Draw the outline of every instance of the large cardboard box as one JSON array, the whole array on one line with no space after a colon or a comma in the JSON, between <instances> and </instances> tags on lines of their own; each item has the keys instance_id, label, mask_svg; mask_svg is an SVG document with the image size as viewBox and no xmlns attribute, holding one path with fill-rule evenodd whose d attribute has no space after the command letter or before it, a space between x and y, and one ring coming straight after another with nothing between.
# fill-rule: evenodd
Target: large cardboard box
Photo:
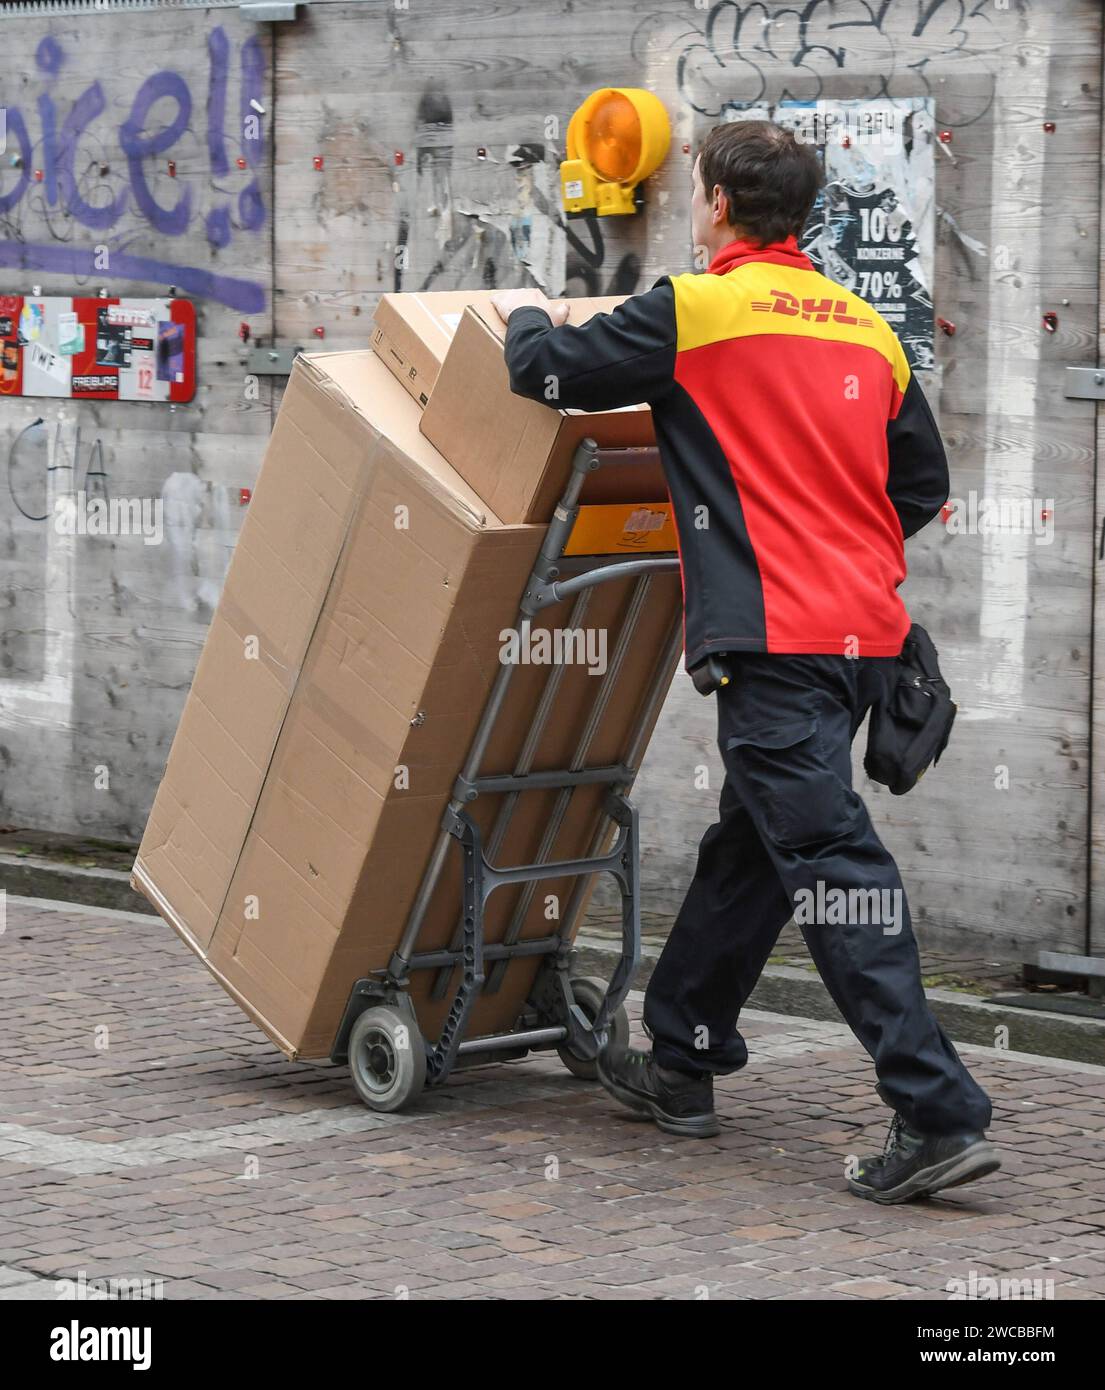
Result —
<instances>
[{"instance_id":1,"label":"large cardboard box","mask_svg":"<svg viewBox=\"0 0 1105 1390\"><path fill-rule=\"evenodd\" d=\"M372 347L420 406L426 405L465 309L470 307L493 330L502 323L491 304L495 291L457 290L386 294L382 295L374 314ZM569 322L576 325L584 323L595 314L609 311L622 301L622 297L573 298L570 302Z\"/></svg>"},{"instance_id":2,"label":"large cardboard box","mask_svg":"<svg viewBox=\"0 0 1105 1390\"><path fill-rule=\"evenodd\" d=\"M328 1056L354 980L385 966L397 943L493 678L545 528L504 524L418 431L420 408L376 355L366 351L300 356L294 367L135 865L133 881L288 1056ZM625 757L628 730L657 678L662 651L680 611L678 577L655 577L643 618L594 737L588 761L607 764ZM583 664L566 667L554 717L536 752L535 770L569 764L600 683ZM550 666L520 665L482 770L513 771ZM470 1020L472 1035L508 1029L516 1021L538 964L532 959L512 963L499 990L481 997ZM576 789L551 857L584 854L604 825L601 787ZM532 860L557 793L524 794L496 862ZM458 852L454 851L425 923L420 949L437 949L452 938L460 901ZM631 596L628 582L595 590L585 623L615 645ZM411 990L423 1030L435 1038L450 999L430 999L431 972L415 974ZM572 882L558 879L537 885L522 935L548 935L547 895L566 901ZM522 889L510 888L489 899L488 940L500 936ZM487 834L500 799L482 796L472 810ZM545 611L544 626L566 625L568 603Z\"/></svg>"},{"instance_id":3,"label":"large cardboard box","mask_svg":"<svg viewBox=\"0 0 1105 1390\"><path fill-rule=\"evenodd\" d=\"M421 421L421 431L505 522L539 521L548 518L568 479L575 450L582 440L591 436L608 448L649 450L655 443L651 411L643 405L593 413L557 408L512 394L503 352L505 326L498 320L494 325L468 307L463 313ZM659 459L652 452L592 475L581 498L585 504L658 502L668 497Z\"/></svg>"},{"instance_id":4,"label":"large cardboard box","mask_svg":"<svg viewBox=\"0 0 1105 1390\"><path fill-rule=\"evenodd\" d=\"M576 446L590 434L609 448L646 449L655 444L651 413L644 404L596 414L555 408L512 395L502 352L506 327L491 304L492 292L461 291L383 296L376 311L373 347L424 408L421 431L504 522L546 522L566 483ZM581 500L586 504L663 502L668 496L661 468L655 454L589 476ZM569 323L578 326L616 307L625 297L569 299Z\"/></svg>"}]
</instances>

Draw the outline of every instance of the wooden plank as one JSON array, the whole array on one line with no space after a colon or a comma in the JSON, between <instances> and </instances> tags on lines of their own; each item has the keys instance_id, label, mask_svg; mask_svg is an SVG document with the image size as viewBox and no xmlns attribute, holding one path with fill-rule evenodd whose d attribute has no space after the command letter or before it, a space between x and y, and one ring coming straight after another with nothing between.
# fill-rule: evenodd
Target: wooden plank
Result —
<instances>
[{"instance_id":1,"label":"wooden plank","mask_svg":"<svg viewBox=\"0 0 1105 1390\"><path fill-rule=\"evenodd\" d=\"M1095 487L1090 508L1093 524L1088 564L1092 574L1093 629L1092 638L1088 863L1090 880L1088 913L1084 950L1091 955L1105 958L1105 788L1102 773L1105 768L1105 558L1101 551L1101 542L1105 529L1105 412L1098 405L1078 403L1085 414L1092 413L1095 419L1096 455ZM1105 362L1105 242L1104 238L1099 248L1099 288L1096 350L1092 360L1078 365L1097 365ZM1104 180L1098 185L1102 201L1102 225L1105 225L1105 184ZM1105 113L1102 109L1101 148L1105 150Z\"/></svg>"}]
</instances>

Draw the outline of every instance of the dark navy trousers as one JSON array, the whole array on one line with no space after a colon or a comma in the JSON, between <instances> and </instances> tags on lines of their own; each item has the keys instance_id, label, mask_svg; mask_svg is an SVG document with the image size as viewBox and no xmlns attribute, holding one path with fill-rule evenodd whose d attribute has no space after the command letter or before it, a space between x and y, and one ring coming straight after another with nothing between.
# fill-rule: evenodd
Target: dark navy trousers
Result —
<instances>
[{"instance_id":1,"label":"dark navy trousers","mask_svg":"<svg viewBox=\"0 0 1105 1390\"><path fill-rule=\"evenodd\" d=\"M874 1062L880 1096L916 1130L929 1135L986 1129L991 1117L990 1100L971 1076L928 1007L906 899L896 864L879 839L862 800L853 789L850 748L856 734L894 659L744 654L728 658L734 679L717 693L720 750L726 771L717 821L701 840L694 878L648 987L643 1018L659 1064L676 1070L725 1074L743 1067L749 1054L736 1022L783 928L793 915L832 999Z\"/></svg>"}]
</instances>

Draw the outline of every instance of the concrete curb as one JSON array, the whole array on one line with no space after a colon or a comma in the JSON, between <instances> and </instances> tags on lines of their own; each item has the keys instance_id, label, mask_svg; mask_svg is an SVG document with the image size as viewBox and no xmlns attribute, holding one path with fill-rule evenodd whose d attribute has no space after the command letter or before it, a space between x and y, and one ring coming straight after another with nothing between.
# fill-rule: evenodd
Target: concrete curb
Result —
<instances>
[{"instance_id":1,"label":"concrete curb","mask_svg":"<svg viewBox=\"0 0 1105 1390\"><path fill-rule=\"evenodd\" d=\"M155 910L147 900L130 887L129 873L118 870L62 864L42 856L0 853L0 888L13 895L66 901L73 903L155 915Z\"/></svg>"},{"instance_id":2,"label":"concrete curb","mask_svg":"<svg viewBox=\"0 0 1105 1390\"><path fill-rule=\"evenodd\" d=\"M994 1048L999 1043L1010 1051L1105 1066L1105 1020L1020 1008L982 1000L950 990L933 989L927 992L933 1011L952 1040ZM0 854L0 887L13 896L51 900L154 917L158 915L148 900L130 887L129 874L120 870L63 865L41 856ZM767 966L747 1006L767 1012L840 1023L839 1014L817 974L788 966ZM576 941L577 959L582 970L608 979L618 952L614 942L582 934ZM660 950L646 944L632 987L644 990Z\"/></svg>"},{"instance_id":3,"label":"concrete curb","mask_svg":"<svg viewBox=\"0 0 1105 1390\"><path fill-rule=\"evenodd\" d=\"M931 989L926 992L934 1013L952 1041L1096 1065L1105 1065L1105 1020L1006 1006L944 989ZM767 966L747 1004L749 1008L773 1013L841 1023L841 1019L818 974L787 966ZM615 943L582 935L576 941L577 961L584 971L608 979L619 951ZM658 948L645 945L632 987L644 990L659 955Z\"/></svg>"}]
</instances>

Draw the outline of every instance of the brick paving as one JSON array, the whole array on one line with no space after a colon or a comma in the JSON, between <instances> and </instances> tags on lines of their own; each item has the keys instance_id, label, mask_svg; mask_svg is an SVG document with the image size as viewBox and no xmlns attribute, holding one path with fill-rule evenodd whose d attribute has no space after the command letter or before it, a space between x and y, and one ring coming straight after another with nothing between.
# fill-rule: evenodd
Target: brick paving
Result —
<instances>
[{"instance_id":1,"label":"brick paving","mask_svg":"<svg viewBox=\"0 0 1105 1390\"><path fill-rule=\"evenodd\" d=\"M852 1199L842 1183L846 1156L882 1147L887 1114L874 1096L869 1062L842 1026L760 1013L747 1018L753 1062L717 1090L724 1132L715 1140L680 1142L622 1116L599 1088L574 1080L553 1055L467 1071L402 1116L373 1116L356 1103L344 1069L285 1062L158 919L8 898L7 930L0 938L0 1007L8 1039L0 1063L0 1299L55 1298L57 1280L138 1279L170 1299L220 1298L927 1299L947 1297L948 1281L990 1277L1050 1281L1056 1299L1105 1297L1105 1068L964 1047L994 1101L1005 1168L990 1180L920 1205L883 1209Z\"/></svg>"}]
</instances>

